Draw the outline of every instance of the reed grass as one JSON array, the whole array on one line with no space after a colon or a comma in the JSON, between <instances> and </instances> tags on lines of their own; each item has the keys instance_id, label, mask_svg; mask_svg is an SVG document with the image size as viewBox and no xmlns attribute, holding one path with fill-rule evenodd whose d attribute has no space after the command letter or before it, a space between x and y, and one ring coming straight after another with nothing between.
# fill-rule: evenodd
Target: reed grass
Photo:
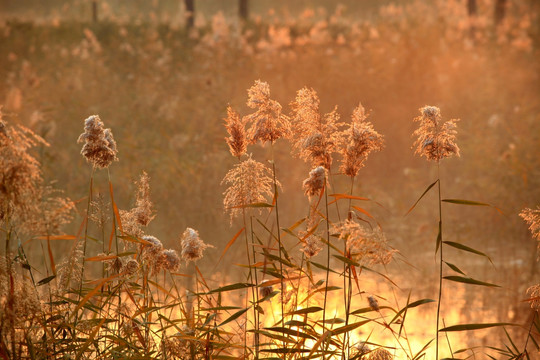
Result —
<instances>
[{"instance_id":1,"label":"reed grass","mask_svg":"<svg viewBox=\"0 0 540 360\"><path fill-rule=\"evenodd\" d=\"M316 90L306 87L299 90L289 110L270 97L270 85L258 79L248 91L247 105L251 112L243 117L229 106L226 119L227 143L238 162L225 177L224 207L234 225L237 215L242 223L225 247L203 243L197 230L187 228L173 250L149 233L148 223L156 216L151 206L148 179L141 178L135 205L130 211L118 209L129 205L116 201L110 169L118 165L116 143L110 129L105 129L96 114L86 119L82 154L92 166L86 207L77 235L64 235L59 228L66 219L52 219L44 204L31 201L43 197L40 161L32 155L32 148L46 147L46 143L26 129L14 127L0 119L0 147L1 157L0 222L5 248L0 264L0 356L7 359L92 358L227 359L231 358L334 359L430 359L433 341L427 340L424 346L413 350L410 314L420 307L431 313L437 302L434 341L436 359L442 350L439 334L444 331L451 358L465 354L489 353L490 349L455 349L450 335L454 332L472 331L495 327L511 328L509 323L448 324L444 317L443 296L450 291L444 281L493 289L496 285L468 276L458 265L449 262L451 248L491 261L490 256L462 242L450 241L447 216L443 219L443 205L494 207L478 201L442 198L440 163L443 158L460 153L454 139L454 122L442 122L438 107L422 107L421 126L415 146L418 154L437 162L437 179L426 190L419 200L437 185L438 199L438 235L436 240L438 299L416 298L415 288L406 295L406 306L399 306L404 293L385 267L400 258L392 238L386 239L378 215L370 210L377 202L369 197L371 183L363 181L361 170L369 152L383 150L382 136L374 131L361 104L353 112L351 122L341 122L337 107L324 115ZM302 205L307 217L295 220L284 215L293 197L283 193L280 185L289 169L275 154L290 146L295 154L310 165L310 177L296 188L310 199ZM203 253L210 250L222 258L231 250L243 231L247 274L240 283L214 277L196 264L208 262ZM508 334L509 347L491 347L506 358L526 357L538 350L538 284L529 289L532 318L522 344ZM90 221L97 187L106 187L107 214L95 230ZM390 288L395 300L383 297L367 286L369 273ZM26 246L39 239L44 259L32 264ZM53 257L53 241L69 242L71 251L60 259ZM71 212L74 205L67 200L53 204L54 213ZM534 209L524 213L535 238L537 226ZM84 32L92 51L98 52L99 44L91 30ZM130 187L120 170L114 189L124 191ZM36 227L34 217L45 218L46 229ZM381 333L388 335L388 342L375 340ZM335 298L344 299L337 308L333 304ZM107 171L107 182L98 176Z\"/></svg>"}]
</instances>

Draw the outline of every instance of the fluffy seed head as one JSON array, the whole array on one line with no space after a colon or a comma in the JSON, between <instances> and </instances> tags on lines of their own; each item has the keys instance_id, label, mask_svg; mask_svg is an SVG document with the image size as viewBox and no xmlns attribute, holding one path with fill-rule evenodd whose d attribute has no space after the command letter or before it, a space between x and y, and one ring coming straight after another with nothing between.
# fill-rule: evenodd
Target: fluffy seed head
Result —
<instances>
[{"instance_id":1,"label":"fluffy seed head","mask_svg":"<svg viewBox=\"0 0 540 360\"><path fill-rule=\"evenodd\" d=\"M38 145L49 146L44 140L29 129L20 125L16 126L11 126L2 120L1 107L0 109L0 220L3 218L2 214L11 213L11 219L19 218L20 222L27 221L31 214L38 212L40 204L40 199L42 195L42 183L43 181L39 162L30 154L29 150Z\"/></svg>"},{"instance_id":2,"label":"fluffy seed head","mask_svg":"<svg viewBox=\"0 0 540 360\"><path fill-rule=\"evenodd\" d=\"M380 310L378 302L376 298L372 296L368 296L368 302L371 309L375 311L379 311Z\"/></svg>"},{"instance_id":3,"label":"fluffy seed head","mask_svg":"<svg viewBox=\"0 0 540 360\"><path fill-rule=\"evenodd\" d=\"M163 246L160 240L153 236L149 235L146 235L141 238L148 243L143 245L142 255L144 259L154 262L157 261L160 255L163 250Z\"/></svg>"},{"instance_id":4,"label":"fluffy seed head","mask_svg":"<svg viewBox=\"0 0 540 360\"><path fill-rule=\"evenodd\" d=\"M415 153L420 156L424 156L429 160L433 160L438 162L442 159L453 155L460 156L459 148L456 142L456 126L457 119L452 119L443 123L439 108L434 106L426 106L420 109L421 115L413 120L420 123L420 127L412 134L418 137L414 143Z\"/></svg>"},{"instance_id":5,"label":"fluffy seed head","mask_svg":"<svg viewBox=\"0 0 540 360\"><path fill-rule=\"evenodd\" d=\"M388 264L392 260L393 255L396 251L390 248L384 235L378 228L372 230L354 220L347 220L335 225L332 231L340 236L338 238L345 240L347 253L352 259L372 265L379 264Z\"/></svg>"},{"instance_id":6,"label":"fluffy seed head","mask_svg":"<svg viewBox=\"0 0 540 360\"><path fill-rule=\"evenodd\" d=\"M273 189L273 182L271 170L263 164L254 160L251 157L234 166L226 175L220 184L230 184L224 193L224 202L225 211L230 214L231 222L235 216L242 214L242 207L251 204L265 202L267 198L271 198L274 194Z\"/></svg>"},{"instance_id":7,"label":"fluffy seed head","mask_svg":"<svg viewBox=\"0 0 540 360\"><path fill-rule=\"evenodd\" d=\"M236 112L229 106L227 109L227 116L225 119L225 126L230 136L225 140L229 146L231 154L239 159L243 155L247 152L247 140L244 121L240 117L240 115Z\"/></svg>"},{"instance_id":8,"label":"fluffy seed head","mask_svg":"<svg viewBox=\"0 0 540 360\"><path fill-rule=\"evenodd\" d=\"M364 355L370 352L371 351L371 347L364 341L359 341L355 346L359 354L360 355Z\"/></svg>"},{"instance_id":9,"label":"fluffy seed head","mask_svg":"<svg viewBox=\"0 0 540 360\"><path fill-rule=\"evenodd\" d=\"M529 229L534 238L538 241L538 249L540 252L540 206L536 209L532 209L528 208L523 209L519 215L524 219L529 226Z\"/></svg>"},{"instance_id":10,"label":"fluffy seed head","mask_svg":"<svg viewBox=\"0 0 540 360\"><path fill-rule=\"evenodd\" d=\"M282 106L276 101L270 99L270 92L269 85L265 82L257 80L253 86L248 90L248 98L247 105L257 111L245 117L245 123L252 123L247 132L247 137L250 143L255 143L260 140L263 143L268 141L272 143L281 138L287 138L290 134L290 125L288 117L282 114Z\"/></svg>"},{"instance_id":11,"label":"fluffy seed head","mask_svg":"<svg viewBox=\"0 0 540 360\"><path fill-rule=\"evenodd\" d=\"M384 145L383 136L376 132L370 122L364 121L367 117L363 106L360 103L353 113L351 125L349 129L345 131L344 138L345 142L342 147L342 152L343 158L340 170L345 174L352 177L356 176L358 172L364 165L364 163L367 159L369 154L374 151L380 151Z\"/></svg>"},{"instance_id":12,"label":"fluffy seed head","mask_svg":"<svg viewBox=\"0 0 540 360\"><path fill-rule=\"evenodd\" d=\"M150 199L150 192L149 177L145 171L143 171L138 182L137 181L138 189L135 209L132 209L136 222L143 226L147 226L151 222L155 216L153 206L153 204Z\"/></svg>"},{"instance_id":13,"label":"fluffy seed head","mask_svg":"<svg viewBox=\"0 0 540 360\"><path fill-rule=\"evenodd\" d=\"M133 275L137 272L139 268L139 264L137 260L133 259L129 259L131 260L128 260L120 272L128 276L132 276Z\"/></svg>"},{"instance_id":14,"label":"fluffy seed head","mask_svg":"<svg viewBox=\"0 0 540 360\"><path fill-rule=\"evenodd\" d=\"M336 108L331 112L322 116L319 114L319 99L316 93L313 89L303 88L297 92L296 100L291 104L293 109L292 122L293 135L292 138L293 148L296 154L305 161L311 163L313 167L322 166L329 170L332 162L332 154L341 141L342 135L338 128L344 124L339 122L340 117Z\"/></svg>"},{"instance_id":15,"label":"fluffy seed head","mask_svg":"<svg viewBox=\"0 0 540 360\"><path fill-rule=\"evenodd\" d=\"M81 153L95 168L106 168L110 166L112 162L118 160L116 143L110 129L104 129L103 123L98 115L92 115L85 120L85 131L79 137L77 143L85 142L84 143Z\"/></svg>"},{"instance_id":16,"label":"fluffy seed head","mask_svg":"<svg viewBox=\"0 0 540 360\"><path fill-rule=\"evenodd\" d=\"M192 261L197 261L203 257L203 251L207 248L214 246L206 244L200 239L198 231L191 228L187 228L184 232L181 238L181 255L183 259L187 262Z\"/></svg>"},{"instance_id":17,"label":"fluffy seed head","mask_svg":"<svg viewBox=\"0 0 540 360\"><path fill-rule=\"evenodd\" d=\"M536 311L540 311L540 284L536 284L538 285L534 285L527 289L527 293L530 297L531 298L530 303L531 308Z\"/></svg>"},{"instance_id":18,"label":"fluffy seed head","mask_svg":"<svg viewBox=\"0 0 540 360\"><path fill-rule=\"evenodd\" d=\"M325 186L326 174L326 169L322 166L318 166L310 171L308 178L303 181L303 188L306 195L310 197L315 195L319 195Z\"/></svg>"},{"instance_id":19,"label":"fluffy seed head","mask_svg":"<svg viewBox=\"0 0 540 360\"><path fill-rule=\"evenodd\" d=\"M322 249L321 243L317 236L311 235L310 235L304 240L303 244L303 248L299 250L301 251L309 258L313 257L319 254Z\"/></svg>"},{"instance_id":20,"label":"fluffy seed head","mask_svg":"<svg viewBox=\"0 0 540 360\"><path fill-rule=\"evenodd\" d=\"M370 353L369 360L392 360L393 358L392 354L387 350L383 348L380 348L375 350Z\"/></svg>"},{"instance_id":21,"label":"fluffy seed head","mask_svg":"<svg viewBox=\"0 0 540 360\"><path fill-rule=\"evenodd\" d=\"M177 271L180 266L180 259L176 251L172 249L167 249L169 250L164 250L162 254L162 264L164 269L170 271Z\"/></svg>"}]
</instances>

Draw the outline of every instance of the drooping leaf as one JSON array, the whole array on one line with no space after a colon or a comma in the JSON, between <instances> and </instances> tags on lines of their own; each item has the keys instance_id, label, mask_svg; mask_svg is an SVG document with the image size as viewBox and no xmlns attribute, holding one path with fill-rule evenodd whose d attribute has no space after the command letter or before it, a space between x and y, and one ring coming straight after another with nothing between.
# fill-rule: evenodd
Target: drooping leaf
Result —
<instances>
[{"instance_id":1,"label":"drooping leaf","mask_svg":"<svg viewBox=\"0 0 540 360\"><path fill-rule=\"evenodd\" d=\"M392 320L391 319L390 324L394 322L395 320L399 318L401 314L408 310L408 309L416 307L421 305L431 303L436 301L432 299L422 299L413 302L409 304L403 308L398 312L396 314Z\"/></svg>"},{"instance_id":2,"label":"drooping leaf","mask_svg":"<svg viewBox=\"0 0 540 360\"><path fill-rule=\"evenodd\" d=\"M239 318L240 317L249 310L249 308L245 308L235 313L218 325L218 328L220 328L224 325Z\"/></svg>"},{"instance_id":3,"label":"drooping leaf","mask_svg":"<svg viewBox=\"0 0 540 360\"><path fill-rule=\"evenodd\" d=\"M475 201L459 199L442 199L443 202L462 205L477 206L486 206L491 207L491 205L489 204Z\"/></svg>"},{"instance_id":4,"label":"drooping leaf","mask_svg":"<svg viewBox=\"0 0 540 360\"><path fill-rule=\"evenodd\" d=\"M441 332L466 331L484 329L493 327L512 326L519 326L519 325L511 323L478 323L474 324L468 324L456 325L444 328L439 330Z\"/></svg>"},{"instance_id":5,"label":"drooping leaf","mask_svg":"<svg viewBox=\"0 0 540 360\"><path fill-rule=\"evenodd\" d=\"M334 254L333 256L338 259L347 264L351 266L360 266L360 264L351 259L348 258L340 255L336 255Z\"/></svg>"},{"instance_id":6,"label":"drooping leaf","mask_svg":"<svg viewBox=\"0 0 540 360\"><path fill-rule=\"evenodd\" d=\"M307 314L322 311L323 309L323 308L316 306L312 306L314 307L310 307L293 311L288 314L292 315Z\"/></svg>"},{"instance_id":7,"label":"drooping leaf","mask_svg":"<svg viewBox=\"0 0 540 360\"><path fill-rule=\"evenodd\" d=\"M438 232L436 243L436 249L435 254L437 254L441 245L442 239L442 221L439 221Z\"/></svg>"},{"instance_id":8,"label":"drooping leaf","mask_svg":"<svg viewBox=\"0 0 540 360\"><path fill-rule=\"evenodd\" d=\"M216 265L219 264L226 253L245 229L245 227L242 227L227 244L224 249Z\"/></svg>"},{"instance_id":9,"label":"drooping leaf","mask_svg":"<svg viewBox=\"0 0 540 360\"><path fill-rule=\"evenodd\" d=\"M493 287L501 287L498 285L481 281L471 278L467 277L455 276L445 276L444 279L451 281L469 284L482 286Z\"/></svg>"},{"instance_id":10,"label":"drooping leaf","mask_svg":"<svg viewBox=\"0 0 540 360\"><path fill-rule=\"evenodd\" d=\"M43 279L38 282L37 282L36 286L39 286L44 285L48 283L53 280L56 276L57 275L52 275Z\"/></svg>"},{"instance_id":11,"label":"drooping leaf","mask_svg":"<svg viewBox=\"0 0 540 360\"><path fill-rule=\"evenodd\" d=\"M329 194L328 196L332 197L335 199L328 203L328 205L330 205L338 201L338 200L345 199L355 200L366 201L370 201L370 199L369 198L361 197L356 196L347 194Z\"/></svg>"},{"instance_id":12,"label":"drooping leaf","mask_svg":"<svg viewBox=\"0 0 540 360\"><path fill-rule=\"evenodd\" d=\"M420 201L429 191L434 186L439 182L439 179L436 180L436 181L429 185L419 198L417 200L414 204L407 212L405 215L406 216L415 208Z\"/></svg>"},{"instance_id":13,"label":"drooping leaf","mask_svg":"<svg viewBox=\"0 0 540 360\"><path fill-rule=\"evenodd\" d=\"M250 283L236 283L234 284L228 285L211 290L207 293L211 294L214 293L218 293L235 290L249 288L249 287L253 287L254 285Z\"/></svg>"},{"instance_id":14,"label":"drooping leaf","mask_svg":"<svg viewBox=\"0 0 540 360\"><path fill-rule=\"evenodd\" d=\"M485 257L493 264L493 263L490 257L486 254L482 252L472 248L464 245L460 243L448 241L444 241L443 243L452 247L468 252Z\"/></svg>"},{"instance_id":15,"label":"drooping leaf","mask_svg":"<svg viewBox=\"0 0 540 360\"><path fill-rule=\"evenodd\" d=\"M331 330L332 334L334 335L338 335L343 333L348 332L357 328L371 321L372 320L365 320L360 322L359 322L343 326L339 328Z\"/></svg>"},{"instance_id":16,"label":"drooping leaf","mask_svg":"<svg viewBox=\"0 0 540 360\"><path fill-rule=\"evenodd\" d=\"M466 275L460 268L453 264L445 261L443 262L454 271L466 276Z\"/></svg>"}]
</instances>

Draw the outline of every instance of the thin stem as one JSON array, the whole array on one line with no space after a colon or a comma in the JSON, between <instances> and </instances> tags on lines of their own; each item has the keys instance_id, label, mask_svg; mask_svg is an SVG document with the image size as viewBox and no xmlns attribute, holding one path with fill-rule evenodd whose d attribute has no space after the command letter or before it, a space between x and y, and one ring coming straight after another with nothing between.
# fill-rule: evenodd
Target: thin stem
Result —
<instances>
[{"instance_id":1,"label":"thin stem","mask_svg":"<svg viewBox=\"0 0 540 360\"><path fill-rule=\"evenodd\" d=\"M90 206L92 200L93 194L93 178L95 169L96 168L92 167L89 189L89 195L87 204L87 208L85 222L85 230L83 242L83 255L82 262L81 277L80 282L77 302L79 302L81 298L83 282L84 282L84 277L85 263L86 253L88 233L88 222L89 218ZM78 312L75 317L75 323L74 330L78 322Z\"/></svg>"},{"instance_id":2,"label":"thin stem","mask_svg":"<svg viewBox=\"0 0 540 360\"><path fill-rule=\"evenodd\" d=\"M352 296L352 292L351 271L350 266L345 263L343 264L344 278L343 280L344 284L344 296L345 318L345 326L347 326L349 322L349 314ZM348 331L344 335L344 345L342 351L342 359L344 360L349 357L349 343ZM352 202L352 198L349 198L348 204L347 217L349 220L352 218L351 213ZM349 195L353 195L355 177L352 175ZM344 252L345 257L348 257L347 250L347 243L345 238L344 241Z\"/></svg>"},{"instance_id":3,"label":"thin stem","mask_svg":"<svg viewBox=\"0 0 540 360\"><path fill-rule=\"evenodd\" d=\"M442 226L442 209L441 192L440 169L440 163L438 160L437 165L438 191L439 220L439 232L437 240L437 245L439 248L439 288L437 309L436 332L436 359L439 360L439 328L440 314L442 294L442 284L443 276L442 278L443 268L443 259Z\"/></svg>"},{"instance_id":4,"label":"thin stem","mask_svg":"<svg viewBox=\"0 0 540 360\"><path fill-rule=\"evenodd\" d=\"M276 171L274 157L274 145L272 141L271 146L271 155L273 175L274 195L277 232L279 252L280 266L280 284L281 306L281 322L284 326L284 278L283 274L282 251L282 245L280 231L279 214L278 199L278 195L276 175ZM284 332L282 336L285 336Z\"/></svg>"},{"instance_id":5,"label":"thin stem","mask_svg":"<svg viewBox=\"0 0 540 360\"><path fill-rule=\"evenodd\" d=\"M250 257L249 243L247 231L245 208L242 208L243 221L244 229L246 252L248 261L249 274L248 275L248 282L249 282L253 281L251 255ZM252 285L251 288L246 290L246 294L247 294L249 298L249 291L251 290L252 299L253 305L254 318L254 322L256 322L257 312L256 306L255 303L255 293L254 288ZM246 323L246 332L247 330L247 321ZM255 346L257 349L257 345L255 342Z\"/></svg>"},{"instance_id":6,"label":"thin stem","mask_svg":"<svg viewBox=\"0 0 540 360\"><path fill-rule=\"evenodd\" d=\"M322 330L324 335L325 330L326 314L326 310L328 290L329 275L330 261L330 239L329 222L328 215L329 217L328 204L328 198L326 182L323 190L325 193L325 200L326 222L327 248L327 261L326 265L327 269L326 271L325 290L324 294L323 313ZM325 359L325 356L323 352L323 359Z\"/></svg>"},{"instance_id":7,"label":"thin stem","mask_svg":"<svg viewBox=\"0 0 540 360\"><path fill-rule=\"evenodd\" d=\"M258 332L259 328L259 323L260 315L257 310L255 321L255 328L257 332L255 334L255 359L257 360L259 357L259 348L260 336ZM258 293L259 285L257 271L256 266L253 270L256 285L254 293L255 299L255 306L258 307L259 305L259 291ZM254 217L250 216L250 231L252 247L253 262L256 264L256 256L255 247L253 246L254 242L253 235L254 237L253 226L253 218ZM247 229L244 230L247 232Z\"/></svg>"},{"instance_id":8,"label":"thin stem","mask_svg":"<svg viewBox=\"0 0 540 360\"><path fill-rule=\"evenodd\" d=\"M533 325L534 324L536 319L537 313L536 311L533 311L533 318L530 325L527 338L524 346L524 350L523 350L522 354L526 354L527 352L527 348L529 339L531 338L531 334Z\"/></svg>"}]
</instances>

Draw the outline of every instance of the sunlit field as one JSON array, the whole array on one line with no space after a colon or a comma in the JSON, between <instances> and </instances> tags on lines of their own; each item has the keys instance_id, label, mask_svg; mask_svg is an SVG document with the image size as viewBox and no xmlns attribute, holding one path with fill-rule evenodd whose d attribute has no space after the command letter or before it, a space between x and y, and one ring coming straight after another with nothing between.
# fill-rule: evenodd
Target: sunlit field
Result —
<instances>
[{"instance_id":1,"label":"sunlit field","mask_svg":"<svg viewBox=\"0 0 540 360\"><path fill-rule=\"evenodd\" d=\"M418 359L540 359L540 4L535 0L287 1L194 1L194 12L187 8L189 1L50 0L0 0L0 337L0 359Z\"/></svg>"}]
</instances>

